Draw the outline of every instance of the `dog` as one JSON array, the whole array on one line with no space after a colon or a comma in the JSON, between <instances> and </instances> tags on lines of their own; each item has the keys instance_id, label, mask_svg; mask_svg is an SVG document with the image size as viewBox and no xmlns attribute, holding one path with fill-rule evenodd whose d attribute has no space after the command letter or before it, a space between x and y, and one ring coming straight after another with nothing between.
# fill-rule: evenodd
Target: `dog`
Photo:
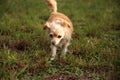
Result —
<instances>
[{"instance_id":1,"label":"dog","mask_svg":"<svg viewBox=\"0 0 120 80\"><path fill-rule=\"evenodd\" d=\"M50 59L50 60L54 60L56 55L57 49L57 48L61 46L62 50L62 52L61 56L65 56L67 51L68 51L68 47L70 42L73 31L73 25L70 19L65 15L59 12L57 12L57 4L56 0L46 0L47 3L51 11L51 14L44 26L44 29L47 30L48 33L51 41L51 47L52 55Z\"/></svg>"}]
</instances>

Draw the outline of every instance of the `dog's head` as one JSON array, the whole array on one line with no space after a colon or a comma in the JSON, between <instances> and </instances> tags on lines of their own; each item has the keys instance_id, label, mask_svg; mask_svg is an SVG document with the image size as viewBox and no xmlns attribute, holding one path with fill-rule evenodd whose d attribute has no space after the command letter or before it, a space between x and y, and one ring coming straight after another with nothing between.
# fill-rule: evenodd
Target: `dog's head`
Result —
<instances>
[{"instance_id":1,"label":"dog's head","mask_svg":"<svg viewBox=\"0 0 120 80\"><path fill-rule=\"evenodd\" d=\"M55 46L57 46L64 37L65 35L65 26L64 28L62 24L61 26L61 22L57 20L55 21L54 21L50 23L46 23L45 27L43 28L46 29L47 29L49 33L49 36L51 40L51 44Z\"/></svg>"}]
</instances>

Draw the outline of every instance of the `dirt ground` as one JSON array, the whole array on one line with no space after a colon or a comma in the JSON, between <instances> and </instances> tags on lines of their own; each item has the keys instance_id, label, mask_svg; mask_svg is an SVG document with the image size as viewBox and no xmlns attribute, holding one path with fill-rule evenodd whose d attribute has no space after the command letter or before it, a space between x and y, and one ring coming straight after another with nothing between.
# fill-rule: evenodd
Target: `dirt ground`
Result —
<instances>
[{"instance_id":1,"label":"dirt ground","mask_svg":"<svg viewBox=\"0 0 120 80\"><path fill-rule=\"evenodd\" d=\"M57 73L53 75L48 75L47 78L46 76L44 80L79 80L79 76L78 78L76 75L65 73Z\"/></svg>"},{"instance_id":2,"label":"dirt ground","mask_svg":"<svg viewBox=\"0 0 120 80\"><path fill-rule=\"evenodd\" d=\"M57 73L55 74L46 76L44 79L45 80L94 80L94 78L92 77L88 77L88 75L84 74L81 76L79 76L79 77L73 74L65 73Z\"/></svg>"}]
</instances>

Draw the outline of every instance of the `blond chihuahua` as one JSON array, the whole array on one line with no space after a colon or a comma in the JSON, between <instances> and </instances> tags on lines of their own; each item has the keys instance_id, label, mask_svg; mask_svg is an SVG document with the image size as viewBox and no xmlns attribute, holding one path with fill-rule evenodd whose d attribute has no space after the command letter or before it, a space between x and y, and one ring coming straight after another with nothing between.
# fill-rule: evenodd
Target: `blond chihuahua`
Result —
<instances>
[{"instance_id":1,"label":"blond chihuahua","mask_svg":"<svg viewBox=\"0 0 120 80\"><path fill-rule=\"evenodd\" d=\"M51 40L51 46L52 56L50 60L54 60L56 55L57 49L57 48L61 46L63 50L62 49L62 54L64 57L67 51L68 51L67 48L69 45L71 38L73 30L73 26L72 23L68 17L61 13L57 12L57 5L56 0L46 0L48 4L50 9L51 9L51 14L44 27L44 29L47 29L49 34L49 36Z\"/></svg>"}]
</instances>

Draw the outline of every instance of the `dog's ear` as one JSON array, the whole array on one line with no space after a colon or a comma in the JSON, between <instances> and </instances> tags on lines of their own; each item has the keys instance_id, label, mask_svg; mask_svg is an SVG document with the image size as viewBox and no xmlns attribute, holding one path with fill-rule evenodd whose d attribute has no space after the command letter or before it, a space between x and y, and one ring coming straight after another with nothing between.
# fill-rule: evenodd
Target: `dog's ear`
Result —
<instances>
[{"instance_id":1,"label":"dog's ear","mask_svg":"<svg viewBox=\"0 0 120 80\"><path fill-rule=\"evenodd\" d=\"M49 31L50 28L49 23L46 23L43 28L44 30L48 29Z\"/></svg>"},{"instance_id":2,"label":"dog's ear","mask_svg":"<svg viewBox=\"0 0 120 80\"><path fill-rule=\"evenodd\" d=\"M56 20L56 23L61 25L61 26L70 28L71 24L66 21L62 20Z\"/></svg>"},{"instance_id":3,"label":"dog's ear","mask_svg":"<svg viewBox=\"0 0 120 80\"><path fill-rule=\"evenodd\" d=\"M64 21L64 23L63 21L61 25L64 27L66 27L70 28L71 24L66 21Z\"/></svg>"}]
</instances>

